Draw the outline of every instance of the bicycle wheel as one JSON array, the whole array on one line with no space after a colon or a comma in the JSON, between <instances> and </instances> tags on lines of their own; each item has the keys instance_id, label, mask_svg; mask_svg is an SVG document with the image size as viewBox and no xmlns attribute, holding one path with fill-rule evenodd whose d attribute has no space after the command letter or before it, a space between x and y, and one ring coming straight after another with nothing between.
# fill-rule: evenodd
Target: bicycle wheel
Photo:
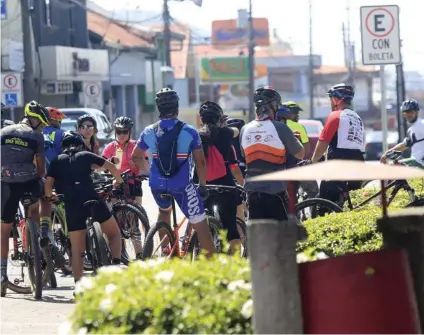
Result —
<instances>
[{"instance_id":1,"label":"bicycle wheel","mask_svg":"<svg viewBox=\"0 0 424 335\"><path fill-rule=\"evenodd\" d=\"M148 217L147 212L143 206L137 203L133 203L132 205L136 207L141 213L144 217L148 225L150 226L149 222L149 218ZM147 232L146 233L147 235Z\"/></svg>"},{"instance_id":2,"label":"bicycle wheel","mask_svg":"<svg viewBox=\"0 0 424 335\"><path fill-rule=\"evenodd\" d=\"M39 244L38 227L34 220L30 218L26 218L26 234L28 258L28 270L32 288L32 293L35 299L41 299L42 295L42 288L43 277L42 268L41 249Z\"/></svg>"},{"instance_id":3,"label":"bicycle wheel","mask_svg":"<svg viewBox=\"0 0 424 335\"><path fill-rule=\"evenodd\" d=\"M241 256L245 258L247 258L248 252L247 231L247 226L245 222L246 221L244 221L238 217L237 216L236 221L237 227L240 237L242 244Z\"/></svg>"},{"instance_id":4,"label":"bicycle wheel","mask_svg":"<svg viewBox=\"0 0 424 335\"><path fill-rule=\"evenodd\" d=\"M168 246L172 247L175 243L176 239L175 235L169 224L163 221L159 221L151 226L145 240L144 245L142 250L141 259L144 260L150 258L152 258L153 252L159 250L162 246L163 242L167 236L168 240ZM161 232L162 232L162 237L160 236L158 240L155 241L155 234ZM164 233L166 236L165 238Z\"/></svg>"},{"instance_id":5,"label":"bicycle wheel","mask_svg":"<svg viewBox=\"0 0 424 335\"><path fill-rule=\"evenodd\" d=\"M326 213L339 213L343 212L343 209L333 202L326 199L318 198L310 198L296 204L295 211L296 215L301 222L306 221L304 220L315 218L323 215ZM307 217L307 213L309 213L310 217ZM309 211L305 210L309 209Z\"/></svg>"},{"instance_id":6,"label":"bicycle wheel","mask_svg":"<svg viewBox=\"0 0 424 335\"><path fill-rule=\"evenodd\" d=\"M217 253L222 253L223 245L221 238L220 233L223 228L222 224L219 220L212 216L207 216L207 219L212 237L213 242L215 249ZM201 252L200 244L198 240L197 232L194 230L190 239L189 244L187 251L187 255L191 255L191 259L194 260Z\"/></svg>"},{"instance_id":7,"label":"bicycle wheel","mask_svg":"<svg viewBox=\"0 0 424 335\"><path fill-rule=\"evenodd\" d=\"M65 265L62 269L63 274L68 275L72 274L71 261L71 254L70 241L67 233L66 220L60 208L56 204L52 204L52 213L51 218L52 226L52 230L55 243L63 256L64 256L66 261Z\"/></svg>"},{"instance_id":8,"label":"bicycle wheel","mask_svg":"<svg viewBox=\"0 0 424 335\"><path fill-rule=\"evenodd\" d=\"M95 252L97 260L99 267L106 266L111 264L111 262L110 258L108 254L108 246L106 241L103 235L103 233L99 222L93 222L92 227L93 234L92 237L92 241L94 242Z\"/></svg>"}]
</instances>

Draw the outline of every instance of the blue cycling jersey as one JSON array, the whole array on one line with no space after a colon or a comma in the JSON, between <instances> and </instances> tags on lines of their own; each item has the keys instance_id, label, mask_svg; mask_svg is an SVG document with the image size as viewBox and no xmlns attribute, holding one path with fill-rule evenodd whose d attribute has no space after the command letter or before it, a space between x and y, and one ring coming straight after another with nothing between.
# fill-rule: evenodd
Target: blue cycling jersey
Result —
<instances>
[{"instance_id":1,"label":"blue cycling jersey","mask_svg":"<svg viewBox=\"0 0 424 335\"><path fill-rule=\"evenodd\" d=\"M184 162L177 174L172 177L168 178L162 176L154 160L152 160L149 181L151 189L177 189L175 190L183 189L191 182L191 173L193 166L191 154L193 150L202 148L200 136L195 128L189 125L185 124L178 137L177 144L177 158L179 162ZM154 158L158 158L156 144L156 137L154 133L154 125L150 125L142 132L136 145L143 150L150 150ZM156 134L159 141L164 129L171 130L178 121L178 119L161 119Z\"/></svg>"}]
</instances>

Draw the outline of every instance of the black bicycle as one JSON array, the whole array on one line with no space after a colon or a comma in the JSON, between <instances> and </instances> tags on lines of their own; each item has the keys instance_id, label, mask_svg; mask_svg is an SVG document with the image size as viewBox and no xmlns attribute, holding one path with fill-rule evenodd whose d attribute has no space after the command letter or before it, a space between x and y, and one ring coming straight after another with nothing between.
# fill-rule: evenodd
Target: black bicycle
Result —
<instances>
[{"instance_id":1,"label":"black bicycle","mask_svg":"<svg viewBox=\"0 0 424 335\"><path fill-rule=\"evenodd\" d=\"M21 203L24 209L23 217L21 220L21 215L17 214L14 221L11 234L13 239L13 252L9 255L11 262L19 262L20 276L13 279L9 276L8 288L16 293L25 294L33 294L35 299L41 299L42 295L43 286L51 282L53 286L57 285L56 278L52 279L54 272L53 263L50 249L40 247L40 234L38 225L29 215L29 207L38 202L39 199L34 197L31 193L25 193L21 199ZM25 284L26 279L25 268L28 271L29 285ZM3 298L6 294L6 290L2 288L1 295Z\"/></svg>"}]
</instances>

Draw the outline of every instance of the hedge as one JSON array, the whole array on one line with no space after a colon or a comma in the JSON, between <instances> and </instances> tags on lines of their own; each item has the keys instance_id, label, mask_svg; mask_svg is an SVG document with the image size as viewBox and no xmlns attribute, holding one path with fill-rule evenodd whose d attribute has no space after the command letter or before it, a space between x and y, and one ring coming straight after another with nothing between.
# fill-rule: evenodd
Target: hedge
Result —
<instances>
[{"instance_id":1,"label":"hedge","mask_svg":"<svg viewBox=\"0 0 424 335\"><path fill-rule=\"evenodd\" d=\"M62 324L61 334L87 333L98 334L214 334L220 333L239 334L252 334L252 306L250 277L248 261L235 256L231 257L222 254L209 261L200 260L193 263L176 259L164 262L160 261L134 262L127 270L114 266L100 269L97 276L93 278L84 278L77 286L77 303L68 323ZM304 222L308 235L308 239L298 244L298 262L302 261L359 252L380 250L382 243L381 235L376 231L376 218L381 216L381 207L372 204L359 210L329 215ZM373 194L372 190L364 189L352 192L352 199L358 202ZM407 199L407 194L399 194L389 210L398 210ZM419 195L423 193L422 180L410 182Z\"/></svg>"}]
</instances>

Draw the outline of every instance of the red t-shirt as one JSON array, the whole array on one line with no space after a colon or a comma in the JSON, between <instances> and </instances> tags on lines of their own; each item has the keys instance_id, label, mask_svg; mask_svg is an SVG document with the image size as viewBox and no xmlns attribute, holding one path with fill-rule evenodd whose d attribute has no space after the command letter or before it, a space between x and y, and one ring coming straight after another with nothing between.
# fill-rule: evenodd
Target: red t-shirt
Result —
<instances>
[{"instance_id":1,"label":"red t-shirt","mask_svg":"<svg viewBox=\"0 0 424 335\"><path fill-rule=\"evenodd\" d=\"M140 169L137 168L132 161L131 158L132 153L136 145L136 140L130 140L126 146L125 150L125 145L121 145L116 141L111 142L105 147L103 151L102 156L108 159L112 157L116 156L117 149L119 148L123 151L122 160L120 171L121 173L129 169L131 170L131 173L136 173L138 176L140 173ZM147 154L145 154L145 159L147 159Z\"/></svg>"}]
</instances>

